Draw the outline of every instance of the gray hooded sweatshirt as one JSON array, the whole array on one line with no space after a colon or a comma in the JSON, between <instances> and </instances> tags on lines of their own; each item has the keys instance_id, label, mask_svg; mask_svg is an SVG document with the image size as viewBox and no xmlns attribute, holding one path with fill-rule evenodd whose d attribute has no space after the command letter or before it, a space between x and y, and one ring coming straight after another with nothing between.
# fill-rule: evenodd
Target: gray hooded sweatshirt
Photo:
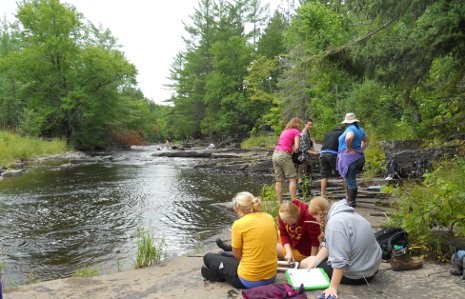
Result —
<instances>
[{"instance_id":1,"label":"gray hooded sweatshirt","mask_svg":"<svg viewBox=\"0 0 465 299\"><path fill-rule=\"evenodd\" d=\"M328 213L328 219L325 230L325 247L329 250L328 263L334 268L344 268L344 276L353 279L360 279L364 277L370 277L375 274L381 261L382 252L380 247L376 240L371 226L369 222L348 205L345 199L333 204Z\"/></svg>"}]
</instances>

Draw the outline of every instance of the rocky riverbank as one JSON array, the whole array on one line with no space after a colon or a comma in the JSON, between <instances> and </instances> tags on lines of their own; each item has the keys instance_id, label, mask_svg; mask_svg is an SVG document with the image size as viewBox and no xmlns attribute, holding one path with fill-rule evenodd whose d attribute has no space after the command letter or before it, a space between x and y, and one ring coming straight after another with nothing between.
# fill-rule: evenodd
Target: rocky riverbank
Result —
<instances>
[{"instance_id":1,"label":"rocky riverbank","mask_svg":"<svg viewBox=\"0 0 465 299\"><path fill-rule=\"evenodd\" d=\"M175 258L161 264L142 269L87 278L69 278L38 283L9 289L4 291L5 298L12 299L41 298L45 299L72 298L122 298L141 299L172 298L215 299L220 298L237 299L242 298L241 291L230 286L225 283L213 283L204 280L200 273L204 253L208 251L219 251L211 241L203 246L200 251L189 255ZM341 285L339 293L340 298L440 298L447 296L454 298L462 298L465 290L465 281L458 276L453 276L449 273L450 265L437 263L426 259L422 268L417 270L398 272L393 271L389 263L382 263L379 272L369 285L355 286ZM384 222L385 218L384 214L389 212L388 203L394 199L380 194L367 187L374 186L382 181L361 182L361 194L360 203L357 208L358 212L370 221L375 232ZM338 181L331 181L331 192L336 198L340 190ZM277 284L286 282L284 273L277 273ZM320 291L306 291L308 298L316 298ZM226 229L220 237L224 239L229 239L229 234ZM219 236L212 236L212 240Z\"/></svg>"}]
</instances>

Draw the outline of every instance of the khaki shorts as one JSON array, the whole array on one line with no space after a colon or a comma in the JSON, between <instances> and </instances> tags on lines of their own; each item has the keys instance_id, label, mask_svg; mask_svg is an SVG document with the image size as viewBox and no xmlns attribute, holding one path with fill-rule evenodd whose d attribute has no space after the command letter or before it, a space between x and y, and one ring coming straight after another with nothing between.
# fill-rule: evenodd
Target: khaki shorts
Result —
<instances>
[{"instance_id":1,"label":"khaki shorts","mask_svg":"<svg viewBox=\"0 0 465 299\"><path fill-rule=\"evenodd\" d=\"M290 154L285 151L275 150L273 153L272 159L274 171L275 179L278 182L283 182L287 179L292 178L296 178L297 176L296 168L295 167Z\"/></svg>"}]
</instances>

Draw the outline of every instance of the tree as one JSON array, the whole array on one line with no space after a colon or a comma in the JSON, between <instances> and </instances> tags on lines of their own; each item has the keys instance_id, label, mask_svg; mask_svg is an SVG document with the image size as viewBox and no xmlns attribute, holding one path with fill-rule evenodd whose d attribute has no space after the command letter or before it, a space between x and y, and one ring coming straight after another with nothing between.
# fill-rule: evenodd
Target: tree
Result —
<instances>
[{"instance_id":1,"label":"tree","mask_svg":"<svg viewBox=\"0 0 465 299\"><path fill-rule=\"evenodd\" d=\"M25 134L47 137L64 137L72 144L81 149L103 148L120 140L118 134L133 131L134 135L147 136L147 131L155 129L143 123L152 121L149 105L135 86L136 68L127 61L116 40L108 29L104 30L83 22L83 16L70 5L62 4L57 0L32 0L21 2L18 8L18 20L9 32L5 26L1 32L2 42L0 58L0 66L3 71L0 76L0 96L2 100L0 107L0 113L12 115L1 125L19 129Z\"/></svg>"}]
</instances>

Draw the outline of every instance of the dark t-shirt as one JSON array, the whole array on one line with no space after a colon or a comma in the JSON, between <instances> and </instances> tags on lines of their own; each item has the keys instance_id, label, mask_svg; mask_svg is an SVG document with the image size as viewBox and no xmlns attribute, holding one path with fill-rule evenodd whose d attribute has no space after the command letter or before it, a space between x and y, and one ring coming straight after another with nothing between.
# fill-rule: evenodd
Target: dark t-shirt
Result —
<instances>
[{"instance_id":1,"label":"dark t-shirt","mask_svg":"<svg viewBox=\"0 0 465 299\"><path fill-rule=\"evenodd\" d=\"M337 153L338 149L338 139L340 135L344 132L344 130L337 128L336 128L331 131L325 135L321 150L322 152L326 150L329 151L333 151Z\"/></svg>"}]
</instances>

